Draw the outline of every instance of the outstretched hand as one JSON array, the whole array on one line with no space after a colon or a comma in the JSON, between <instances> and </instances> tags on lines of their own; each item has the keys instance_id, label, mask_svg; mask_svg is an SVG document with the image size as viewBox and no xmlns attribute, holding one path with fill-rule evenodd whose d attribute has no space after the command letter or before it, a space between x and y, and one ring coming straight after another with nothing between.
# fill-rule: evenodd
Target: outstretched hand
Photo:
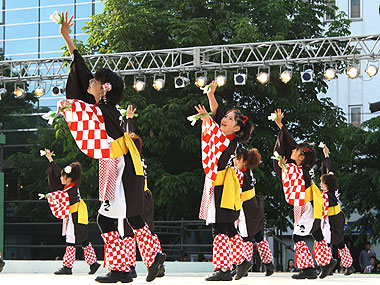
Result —
<instances>
[{"instance_id":1,"label":"outstretched hand","mask_svg":"<svg viewBox=\"0 0 380 285\"><path fill-rule=\"evenodd\" d=\"M70 31L70 27L72 27L75 23L76 22L72 22L74 15L70 15L72 16L68 19L68 11L63 12L62 10L61 14L62 18L62 22L60 26L60 32L62 36L69 36Z\"/></svg>"},{"instance_id":2,"label":"outstretched hand","mask_svg":"<svg viewBox=\"0 0 380 285\"><path fill-rule=\"evenodd\" d=\"M198 116L196 115L201 115L201 117L199 118L203 121L207 121L210 120L210 116L209 115L205 115L203 114L207 114L208 112L204 106L199 104L198 106L194 106L194 107L198 113L198 114L195 115ZM203 117L202 115L203 115L204 115Z\"/></svg>"},{"instance_id":3,"label":"outstretched hand","mask_svg":"<svg viewBox=\"0 0 380 285\"><path fill-rule=\"evenodd\" d=\"M128 105L126 115L127 118L133 118L136 110L136 108L133 108L133 105Z\"/></svg>"},{"instance_id":4,"label":"outstretched hand","mask_svg":"<svg viewBox=\"0 0 380 285\"><path fill-rule=\"evenodd\" d=\"M216 80L212 81L210 84L210 88L207 93L207 96L212 95L214 94L217 86Z\"/></svg>"},{"instance_id":5,"label":"outstretched hand","mask_svg":"<svg viewBox=\"0 0 380 285\"><path fill-rule=\"evenodd\" d=\"M282 119L284 115L284 114L281 109L277 109L275 112L276 116L277 116L275 121L278 127L281 129L283 125L282 123Z\"/></svg>"},{"instance_id":6,"label":"outstretched hand","mask_svg":"<svg viewBox=\"0 0 380 285\"><path fill-rule=\"evenodd\" d=\"M46 157L49 161L50 162L54 161L53 160L52 156L54 152L53 152L49 149L46 148L44 149L46 153Z\"/></svg>"},{"instance_id":7,"label":"outstretched hand","mask_svg":"<svg viewBox=\"0 0 380 285\"><path fill-rule=\"evenodd\" d=\"M329 149L326 145L323 149L323 152L325 156L325 158L329 157L329 153L330 153Z\"/></svg>"}]
</instances>

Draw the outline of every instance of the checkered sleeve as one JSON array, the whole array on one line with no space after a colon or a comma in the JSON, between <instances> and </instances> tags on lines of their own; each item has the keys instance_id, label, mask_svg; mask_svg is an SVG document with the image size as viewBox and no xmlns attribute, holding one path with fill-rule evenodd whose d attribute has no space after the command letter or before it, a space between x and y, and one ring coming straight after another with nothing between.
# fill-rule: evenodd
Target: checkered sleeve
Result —
<instances>
[{"instance_id":1,"label":"checkered sleeve","mask_svg":"<svg viewBox=\"0 0 380 285\"><path fill-rule=\"evenodd\" d=\"M282 171L282 178L283 188L285 196L286 201L290 204L294 206L303 206L305 199L305 181L303 177L303 173L302 168L292 163L287 164L288 171Z\"/></svg>"},{"instance_id":2,"label":"checkered sleeve","mask_svg":"<svg viewBox=\"0 0 380 285\"><path fill-rule=\"evenodd\" d=\"M49 196L48 201L50 207L53 215L59 219L63 219L68 217L69 215L69 206L70 206L68 193L64 190L60 191L58 191L50 193L47 195Z\"/></svg>"},{"instance_id":3,"label":"checkered sleeve","mask_svg":"<svg viewBox=\"0 0 380 285\"><path fill-rule=\"evenodd\" d=\"M209 121L203 121L202 126L201 147L202 145L202 165L204 169L206 175L211 181L215 181L217 175L218 167L218 162L220 157L223 152L229 145L230 141L224 133L220 129L217 123L216 123L211 117Z\"/></svg>"},{"instance_id":4,"label":"checkered sleeve","mask_svg":"<svg viewBox=\"0 0 380 285\"><path fill-rule=\"evenodd\" d=\"M94 104L89 104L82 101L74 99L75 100L71 100L71 108L65 110L64 115L72 135L75 140L78 147L87 155L95 159L108 158L110 157L110 143L106 131L103 115L99 107Z\"/></svg>"}]
</instances>

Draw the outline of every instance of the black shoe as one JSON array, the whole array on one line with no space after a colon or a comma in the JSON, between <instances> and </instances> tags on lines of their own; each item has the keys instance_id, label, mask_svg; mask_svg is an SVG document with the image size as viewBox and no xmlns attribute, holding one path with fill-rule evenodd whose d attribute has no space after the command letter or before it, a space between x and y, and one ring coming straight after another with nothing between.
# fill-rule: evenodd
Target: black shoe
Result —
<instances>
[{"instance_id":1,"label":"black shoe","mask_svg":"<svg viewBox=\"0 0 380 285\"><path fill-rule=\"evenodd\" d=\"M91 275L95 274L100 267L101 265L98 263L96 262L91 265L90 266L90 271L87 273Z\"/></svg>"},{"instance_id":2,"label":"black shoe","mask_svg":"<svg viewBox=\"0 0 380 285\"><path fill-rule=\"evenodd\" d=\"M0 257L0 274L2 272L5 265L5 263Z\"/></svg>"},{"instance_id":3,"label":"black shoe","mask_svg":"<svg viewBox=\"0 0 380 285\"><path fill-rule=\"evenodd\" d=\"M352 266L348 268L346 268L346 272L343 274L347 276L350 275L355 272L355 268Z\"/></svg>"},{"instance_id":4,"label":"black shoe","mask_svg":"<svg viewBox=\"0 0 380 285\"><path fill-rule=\"evenodd\" d=\"M310 267L302 270L297 274L292 275L292 278L295 279L317 279L317 273L315 269L315 268Z\"/></svg>"},{"instance_id":5,"label":"black shoe","mask_svg":"<svg viewBox=\"0 0 380 285\"><path fill-rule=\"evenodd\" d=\"M131 270L131 274L132 278L137 278L137 273L134 266L130 266Z\"/></svg>"},{"instance_id":6,"label":"black shoe","mask_svg":"<svg viewBox=\"0 0 380 285\"><path fill-rule=\"evenodd\" d=\"M329 276L333 276L334 274L332 270L331 270L329 274L327 275Z\"/></svg>"},{"instance_id":7,"label":"black shoe","mask_svg":"<svg viewBox=\"0 0 380 285\"><path fill-rule=\"evenodd\" d=\"M245 276L246 273L251 269L253 265L248 260L244 260L240 265L237 265L236 269L236 273L235 280L238 280Z\"/></svg>"},{"instance_id":8,"label":"black shoe","mask_svg":"<svg viewBox=\"0 0 380 285\"><path fill-rule=\"evenodd\" d=\"M336 260L332 258L331 257L330 263L324 266L322 266L322 271L320 275L319 276L320 279L323 279L324 278L333 270L337 263L337 260Z\"/></svg>"},{"instance_id":9,"label":"black shoe","mask_svg":"<svg viewBox=\"0 0 380 285\"><path fill-rule=\"evenodd\" d=\"M158 270L156 277L158 278L160 277L164 277L165 275L165 266L163 265L159 267Z\"/></svg>"},{"instance_id":10,"label":"black shoe","mask_svg":"<svg viewBox=\"0 0 380 285\"><path fill-rule=\"evenodd\" d=\"M207 281L232 281L232 277L231 272L232 271L228 270L224 272L221 270L217 270L205 279Z\"/></svg>"},{"instance_id":11,"label":"black shoe","mask_svg":"<svg viewBox=\"0 0 380 285\"><path fill-rule=\"evenodd\" d=\"M275 268L272 262L271 262L267 264L263 264L265 265L266 272L265 276L271 276L274 272Z\"/></svg>"},{"instance_id":12,"label":"black shoe","mask_svg":"<svg viewBox=\"0 0 380 285\"><path fill-rule=\"evenodd\" d=\"M164 262L166 258L166 254L164 253L157 253L154 263L148 268L148 272L147 274L146 281L149 282L153 281L156 277L158 272L158 268L163 265Z\"/></svg>"},{"instance_id":13,"label":"black shoe","mask_svg":"<svg viewBox=\"0 0 380 285\"><path fill-rule=\"evenodd\" d=\"M119 282L124 283L128 283L133 281L133 279L130 272L112 271L111 271L104 276L100 276L96 277L95 281L101 283L115 283Z\"/></svg>"},{"instance_id":14,"label":"black shoe","mask_svg":"<svg viewBox=\"0 0 380 285\"><path fill-rule=\"evenodd\" d=\"M65 266L61 268L54 272L55 275L72 275L72 269L68 267Z\"/></svg>"}]
</instances>

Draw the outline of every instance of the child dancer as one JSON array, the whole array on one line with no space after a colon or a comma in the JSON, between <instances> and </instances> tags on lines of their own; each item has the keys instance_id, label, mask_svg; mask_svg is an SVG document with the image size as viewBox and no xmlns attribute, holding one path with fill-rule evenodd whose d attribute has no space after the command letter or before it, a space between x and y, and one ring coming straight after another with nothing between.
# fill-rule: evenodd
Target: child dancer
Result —
<instances>
[{"instance_id":1,"label":"child dancer","mask_svg":"<svg viewBox=\"0 0 380 285\"><path fill-rule=\"evenodd\" d=\"M274 168L278 177L282 180L286 201L294 206L294 226L293 237L297 267L301 270L299 274L292 275L293 279L316 279L317 275L311 253L308 248L305 241L305 237L311 234L315 240L313 252L318 265L322 266L322 271L319 277L324 279L336 265L336 260L332 258L331 250L324 239L321 229L321 223L323 208L323 200L319 188L314 184L310 173L315 163L316 157L316 153L314 147L307 143L297 144L282 123L283 112L277 108L275 122L280 129L274 150L283 158L284 164L274 161Z\"/></svg>"},{"instance_id":2,"label":"child dancer","mask_svg":"<svg viewBox=\"0 0 380 285\"><path fill-rule=\"evenodd\" d=\"M211 224L214 239L213 244L213 264L215 272L205 279L208 281L228 281L232 280L231 270L232 264L236 264L237 267L235 279L237 280L243 277L253 265L243 257L244 247L242 238L235 228L234 222L238 219L241 207L240 192L240 185L233 167L233 159L239 142L247 142L253 130L253 126L246 116L243 116L241 112L237 110L228 111L225 115L219 107L214 95L216 86L216 82L212 82L210 90L207 95L208 97L213 117L208 116L205 107L200 105L195 107L202 119L202 163L206 174L205 183L200 211L200 219L206 220L206 224Z\"/></svg>"},{"instance_id":3,"label":"child dancer","mask_svg":"<svg viewBox=\"0 0 380 285\"><path fill-rule=\"evenodd\" d=\"M349 250L344 241L344 233L345 217L340 207L340 200L339 202L340 193L336 176L334 175L329 154L329 150L326 145L323 150L325 158L322 162L322 166L321 187L323 191L322 195L324 199L325 211L328 214L322 222L323 232L325 239L327 242L337 246L338 250L338 254L341 259L342 266L346 268L345 275L349 275L356 271L352 265L353 260Z\"/></svg>"},{"instance_id":4,"label":"child dancer","mask_svg":"<svg viewBox=\"0 0 380 285\"><path fill-rule=\"evenodd\" d=\"M105 261L108 261L110 272L105 276L96 277L96 281L102 283L132 282L129 255L126 247L118 232L118 219L127 218L133 230L144 263L148 269L146 281L150 282L155 279L159 267L164 263L166 255L161 252L160 242L156 236L152 234L143 218L144 185L145 179L140 155L131 138L124 131L121 125L121 115L116 106L122 99L124 92L124 83L122 78L110 70L105 68L100 69L93 76L71 40L69 33L73 16L68 20L67 13L62 13L61 33L73 58L66 87L66 97L73 100L69 102L66 100L59 103L58 110L69 107L63 112L71 132L79 148L87 155L99 160L99 198L102 203L97 220L105 246Z\"/></svg>"},{"instance_id":5,"label":"child dancer","mask_svg":"<svg viewBox=\"0 0 380 285\"><path fill-rule=\"evenodd\" d=\"M274 266L272 262L273 258L268 242L264 237L264 208L263 201L256 195L255 186L256 181L253 175L252 170L256 168L260 164L261 156L256 148L250 149L249 151L244 148L240 147L237 150L234 162L235 167L241 171L243 175L242 190L242 207L239 218L238 228L240 233L243 237L246 256L247 261L251 261L253 253L253 240L255 240L257 249L261 259L265 266L266 272L265 276L271 276L274 272Z\"/></svg>"},{"instance_id":6,"label":"child dancer","mask_svg":"<svg viewBox=\"0 0 380 285\"><path fill-rule=\"evenodd\" d=\"M45 149L46 157L49 161L48 174L48 178L50 189L55 192L49 193L45 196L48 200L53 215L60 219L63 219L62 235L66 236L66 251L63 260L63 267L53 274L60 275L71 275L76 253L75 244L81 244L84 252L85 261L90 265L90 270L89 274L94 274L100 266L97 260L95 252L91 244L88 240L88 216L87 207L84 201L80 198L79 188L81 180L81 165L77 162L72 163L61 170L54 161L52 157L52 153L49 149Z\"/></svg>"}]
</instances>

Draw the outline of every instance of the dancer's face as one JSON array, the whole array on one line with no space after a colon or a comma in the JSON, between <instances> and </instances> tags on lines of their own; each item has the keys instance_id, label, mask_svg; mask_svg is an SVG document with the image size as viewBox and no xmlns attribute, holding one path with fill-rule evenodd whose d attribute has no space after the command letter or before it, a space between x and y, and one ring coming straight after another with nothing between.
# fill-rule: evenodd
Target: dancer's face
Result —
<instances>
[{"instance_id":1,"label":"dancer's face","mask_svg":"<svg viewBox=\"0 0 380 285\"><path fill-rule=\"evenodd\" d=\"M328 190L327 186L321 179L321 184L320 185L322 190Z\"/></svg>"},{"instance_id":2,"label":"dancer's face","mask_svg":"<svg viewBox=\"0 0 380 285\"><path fill-rule=\"evenodd\" d=\"M61 175L60 180L61 178L61 184L66 185L67 185L71 184L72 180L71 178L66 176L67 175Z\"/></svg>"},{"instance_id":3,"label":"dancer's face","mask_svg":"<svg viewBox=\"0 0 380 285\"><path fill-rule=\"evenodd\" d=\"M295 164L300 165L304 159L305 157L303 153L302 155L302 148L298 148L300 149L294 149L292 150L291 159L292 159L297 163Z\"/></svg>"},{"instance_id":4,"label":"dancer's face","mask_svg":"<svg viewBox=\"0 0 380 285\"><path fill-rule=\"evenodd\" d=\"M87 91L90 94L95 98L96 103L100 103L99 102L103 96L103 90L101 82L97 80L94 78L93 78L89 80L89 85Z\"/></svg>"},{"instance_id":5,"label":"dancer's face","mask_svg":"<svg viewBox=\"0 0 380 285\"><path fill-rule=\"evenodd\" d=\"M227 135L233 134L239 131L240 131L240 126L238 126L235 118L235 113L233 112L231 112L227 114L222 118L221 123L220 129Z\"/></svg>"},{"instance_id":6,"label":"dancer's face","mask_svg":"<svg viewBox=\"0 0 380 285\"><path fill-rule=\"evenodd\" d=\"M240 170L241 170L246 167L243 166L245 166L245 162L244 162L243 158L238 159L235 155L234 162L234 166Z\"/></svg>"}]
</instances>

